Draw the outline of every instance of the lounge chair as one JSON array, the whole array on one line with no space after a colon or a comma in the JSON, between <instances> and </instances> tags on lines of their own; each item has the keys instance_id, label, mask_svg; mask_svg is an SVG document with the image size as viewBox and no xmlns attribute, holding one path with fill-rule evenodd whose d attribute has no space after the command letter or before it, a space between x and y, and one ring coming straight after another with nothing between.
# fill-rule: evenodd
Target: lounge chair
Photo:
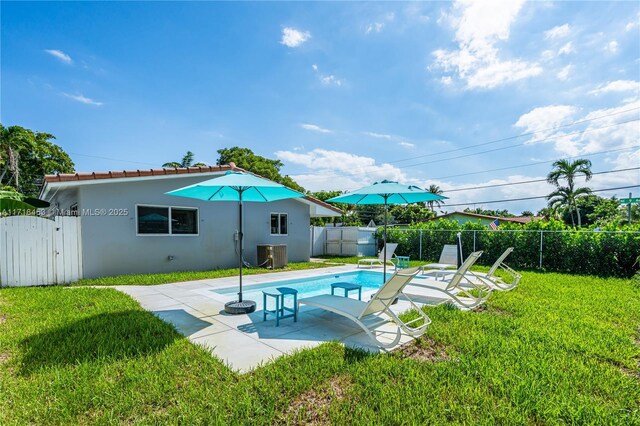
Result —
<instances>
[{"instance_id":1,"label":"lounge chair","mask_svg":"<svg viewBox=\"0 0 640 426\"><path fill-rule=\"evenodd\" d=\"M395 265L392 261L396 249L398 245L397 243L386 243L386 258L385 255L385 249L381 250L377 258L369 258L359 259L357 263L357 267L359 268L361 264L368 264L370 268L374 266L374 264L378 264L382 266L386 263L395 268Z\"/></svg>"},{"instance_id":2,"label":"lounge chair","mask_svg":"<svg viewBox=\"0 0 640 426\"><path fill-rule=\"evenodd\" d=\"M495 289L505 291L510 290L516 287L523 276L504 263L505 258L515 249L512 247L508 247L505 251L494 263L486 274L482 273L477 273L475 274L491 284ZM501 277L494 275L498 268L502 269L507 274L511 277L510 282L505 282Z\"/></svg>"},{"instance_id":3,"label":"lounge chair","mask_svg":"<svg viewBox=\"0 0 640 426\"><path fill-rule=\"evenodd\" d=\"M320 295L298 300L299 305L304 304L329 311L350 319L363 329L376 345L382 348L390 348L399 343L403 331L413 337L418 337L424 333L431 322L430 318L409 298L403 295L403 299L408 300L411 305L418 313L418 318L404 323L390 308L395 299L399 296L407 285L419 272L419 268L413 268L394 273L391 277L373 296L369 302L365 302L349 298L331 295ZM376 338L375 330L372 326L368 326L365 321L370 324L370 320L383 320L388 323L388 319L379 314L385 313L397 326L395 339L390 343L382 342ZM423 321L422 325L414 327L411 325L419 321ZM380 321L376 321L375 325L379 325Z\"/></svg>"},{"instance_id":4,"label":"lounge chair","mask_svg":"<svg viewBox=\"0 0 640 426\"><path fill-rule=\"evenodd\" d=\"M444 245L443 249L440 256L438 263L434 263L428 264L423 266L423 274L430 272L429 269L433 270L433 268L437 270L435 274L436 279L445 275L444 270L451 268L455 269L458 265L458 249L457 245Z\"/></svg>"},{"instance_id":5,"label":"lounge chair","mask_svg":"<svg viewBox=\"0 0 640 426\"><path fill-rule=\"evenodd\" d=\"M405 295L409 294L415 297L421 297L420 293L418 289L426 289L443 293L459 305L465 308L473 308L485 302L492 291L493 287L481 277L470 271L471 267L481 255L483 251L478 251L470 254L461 266L448 280L441 281L425 278L416 279L412 281L404 292ZM417 293L411 291L415 286Z\"/></svg>"}]
</instances>

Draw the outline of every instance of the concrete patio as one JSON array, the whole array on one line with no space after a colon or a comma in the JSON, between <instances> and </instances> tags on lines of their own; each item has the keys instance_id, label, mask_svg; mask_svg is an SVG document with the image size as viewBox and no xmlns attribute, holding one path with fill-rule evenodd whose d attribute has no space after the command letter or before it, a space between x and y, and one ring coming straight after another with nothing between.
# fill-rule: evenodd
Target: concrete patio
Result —
<instances>
[{"instance_id":1,"label":"concrete patio","mask_svg":"<svg viewBox=\"0 0 640 426\"><path fill-rule=\"evenodd\" d=\"M355 347L374 352L381 351L362 330L350 320L326 311L302 306L299 312L298 321L294 322L292 318L281 320L278 328L272 315L268 316L267 321L263 321L262 300L258 300L257 312L247 315L229 315L224 312L224 304L231 299L215 290L238 286L238 277L223 278L149 286L121 286L115 287L137 300L142 306L173 326L193 342L204 346L234 369L243 373L283 355L305 348L311 348L329 341L338 341L350 347ZM356 270L355 264L320 269L252 275L244 278L244 286L288 279L294 279ZM372 324L382 340L394 338L396 327L389 323ZM402 300L392 308L397 313L409 310L409 303ZM403 335L398 346L411 340L411 336ZM362 300L368 300L372 291L363 293Z\"/></svg>"}]
</instances>

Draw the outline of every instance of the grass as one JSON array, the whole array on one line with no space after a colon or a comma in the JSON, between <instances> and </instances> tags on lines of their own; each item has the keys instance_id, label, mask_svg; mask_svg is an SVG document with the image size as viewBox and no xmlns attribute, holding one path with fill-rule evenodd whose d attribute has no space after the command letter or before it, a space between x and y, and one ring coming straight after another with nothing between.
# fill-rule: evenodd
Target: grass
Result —
<instances>
[{"instance_id":1,"label":"grass","mask_svg":"<svg viewBox=\"0 0 640 426\"><path fill-rule=\"evenodd\" d=\"M215 358L176 333L173 328L142 309L127 296L112 289L76 288L21 288L0 290L0 425L43 424L134 423L151 424L441 424L445 423L472 424L605 424L640 425L640 288L627 280L526 272L520 286L513 291L493 294L486 307L474 312L462 312L443 305L426 310L434 322L424 337L401 352L373 356L332 343L284 357L242 376L233 372Z\"/></svg>"},{"instance_id":2,"label":"grass","mask_svg":"<svg viewBox=\"0 0 640 426\"><path fill-rule=\"evenodd\" d=\"M239 268L231 268L229 269L220 269L204 271L191 271L149 274L135 274L84 279L80 280L73 284L75 286L103 286L126 285L151 285L198 280L220 278L239 275ZM323 268L336 265L317 262L299 262L295 263L291 263L285 268L278 269L254 268L243 268L243 275L250 275L299 270Z\"/></svg>"}]
</instances>

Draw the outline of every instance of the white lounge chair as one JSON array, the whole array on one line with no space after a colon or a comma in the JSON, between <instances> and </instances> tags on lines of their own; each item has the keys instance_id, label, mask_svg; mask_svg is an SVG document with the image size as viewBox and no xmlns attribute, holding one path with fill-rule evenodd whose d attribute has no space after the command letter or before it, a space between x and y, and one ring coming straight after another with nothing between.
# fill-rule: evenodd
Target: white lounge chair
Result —
<instances>
[{"instance_id":1,"label":"white lounge chair","mask_svg":"<svg viewBox=\"0 0 640 426\"><path fill-rule=\"evenodd\" d=\"M370 258L358 259L357 266L359 269L361 264L368 264L369 268L373 267L375 263L382 266L386 263L395 268L395 265L392 261L396 249L398 245L397 243L386 243L386 258L384 248L380 252L377 258Z\"/></svg>"},{"instance_id":2,"label":"white lounge chair","mask_svg":"<svg viewBox=\"0 0 640 426\"><path fill-rule=\"evenodd\" d=\"M443 293L459 305L465 308L473 308L485 302L494 288L481 277L470 271L471 267L481 255L483 251L478 251L470 254L469 256L461 266L448 280L441 281L425 278L416 279L411 282L404 293L405 295L409 294L413 297L421 297L419 289L417 293L412 292L412 288L423 289Z\"/></svg>"},{"instance_id":3,"label":"white lounge chair","mask_svg":"<svg viewBox=\"0 0 640 426\"><path fill-rule=\"evenodd\" d=\"M347 318L351 320L363 329L376 345L382 348L390 348L395 346L400 340L403 331L413 337L418 337L424 333L431 322L430 318L409 298L403 295L403 300L408 300L411 305L418 313L418 318L404 323L390 308L395 299L399 296L407 285L419 272L419 268L413 268L394 273L391 277L373 296L369 302L333 295L320 295L298 300L299 305L304 304L329 311ZM364 322L370 323L370 320L384 320L384 323L388 323L389 319L379 315L385 313L397 326L396 335L393 341L389 343L382 342L376 338L375 329ZM424 324L414 327L410 325L422 320ZM377 321L376 326L381 322Z\"/></svg>"},{"instance_id":4,"label":"white lounge chair","mask_svg":"<svg viewBox=\"0 0 640 426\"><path fill-rule=\"evenodd\" d=\"M438 263L434 263L428 264L423 266L423 275L435 271L428 271L436 269L435 274L436 279L445 275L444 270L451 268L455 269L458 265L458 249L457 245L444 245L443 249L440 256Z\"/></svg>"},{"instance_id":5,"label":"white lounge chair","mask_svg":"<svg viewBox=\"0 0 640 426\"><path fill-rule=\"evenodd\" d=\"M504 263L505 258L515 249L512 247L508 247L505 251L496 261L491 267L487 273L476 273L476 275L489 282L495 289L505 291L510 290L516 287L523 276ZM498 269L502 269L507 274L511 277L510 282L506 282L500 277L495 275L495 273Z\"/></svg>"}]
</instances>

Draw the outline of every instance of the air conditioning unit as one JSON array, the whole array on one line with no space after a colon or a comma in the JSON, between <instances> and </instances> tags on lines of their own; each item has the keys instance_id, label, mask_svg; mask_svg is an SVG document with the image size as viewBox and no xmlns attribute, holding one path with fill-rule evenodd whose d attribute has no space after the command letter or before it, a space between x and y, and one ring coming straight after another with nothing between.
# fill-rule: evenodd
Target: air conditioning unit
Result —
<instances>
[{"instance_id":1,"label":"air conditioning unit","mask_svg":"<svg viewBox=\"0 0 640 426\"><path fill-rule=\"evenodd\" d=\"M258 266L274 269L287 267L288 263L287 246L284 244L278 245L265 244L257 246L257 256Z\"/></svg>"}]
</instances>

